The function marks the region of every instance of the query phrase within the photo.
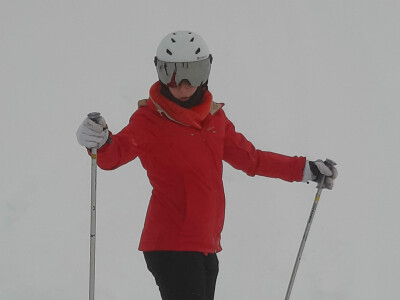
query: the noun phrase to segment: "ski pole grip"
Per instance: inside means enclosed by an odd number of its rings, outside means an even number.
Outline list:
[[[99,112],[92,112],[87,115],[87,116],[89,119],[98,124],[99,119],[101,115]],[[92,147],[91,152],[92,161],[95,160],[97,160],[97,149]]]
[[[88,114],[87,117],[93,121],[97,123],[98,123],[98,119],[100,118],[101,114],[98,112],[92,112]]]
[[[332,160],[327,158],[324,163],[329,166],[332,167],[336,165],[338,165]]]
[[[322,175],[319,181],[318,180],[317,188],[320,189],[324,188],[325,181],[326,177],[324,174],[323,177]],[[332,160],[327,158],[324,162],[328,167],[332,167],[336,165],[336,163]]]

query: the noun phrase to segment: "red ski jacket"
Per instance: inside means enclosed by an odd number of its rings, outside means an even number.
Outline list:
[[[145,101],[131,117],[128,125],[119,134],[111,135],[112,141],[98,150],[98,164],[100,168],[107,170],[115,169],[138,157],[146,171],[153,189],[138,250],[145,251],[163,250],[182,251],[196,251],[206,253],[213,253],[221,251],[220,238],[224,223],[225,207],[225,197],[222,179],[223,161],[251,176],[258,175],[282,179],[288,181],[301,181],[305,164],[305,157],[290,157],[270,152],[258,150],[241,134],[235,131],[235,127],[225,114],[221,104],[212,103],[209,111],[200,126],[189,126],[174,120],[155,100],[162,95],[154,91],[153,85],[149,100]],[[212,97],[208,91],[207,97]]]

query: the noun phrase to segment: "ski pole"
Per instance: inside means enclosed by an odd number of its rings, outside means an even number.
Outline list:
[[[325,179],[325,175],[322,175],[317,185],[317,192],[315,196],[313,204],[309,218],[306,227],[300,246],[292,273],[287,291],[285,298],[285,300],[289,300],[297,272],[302,255],[305,245],[311,226],[314,217],[318,204],[322,191],[324,187]],[[326,159],[325,162],[326,165],[334,166],[336,163],[330,159]]]
[[[89,300],[94,300],[95,284],[95,253],[96,231],[96,196],[97,174],[97,148],[91,148],[91,212],[90,235],[90,263],[89,286]],[[88,118],[95,122],[99,119],[101,113],[93,112],[88,114]]]

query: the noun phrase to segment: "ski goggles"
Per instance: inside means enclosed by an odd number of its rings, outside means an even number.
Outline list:
[[[158,76],[161,82],[169,87],[178,86],[182,80],[189,80],[190,85],[198,87],[207,82],[210,73],[212,60],[212,56],[210,54],[207,59],[193,62],[166,62],[158,60],[156,56],[154,61],[157,69]]]

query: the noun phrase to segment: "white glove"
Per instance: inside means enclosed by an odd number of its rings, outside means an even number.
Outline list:
[[[337,170],[333,164],[326,161],[319,160],[315,161],[308,161],[307,159],[303,174],[303,182],[307,182],[310,180],[318,182],[320,181],[322,176],[325,176],[325,179],[322,188],[326,188],[332,190],[334,184],[334,180],[338,174]]]
[[[79,127],[76,133],[77,139],[79,144],[87,148],[96,148],[98,149],[104,145],[108,141],[109,134],[106,123],[103,117],[98,117],[96,122],[88,118],[85,119]]]

